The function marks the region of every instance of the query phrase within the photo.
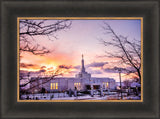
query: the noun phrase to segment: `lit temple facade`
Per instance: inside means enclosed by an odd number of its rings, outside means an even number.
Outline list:
[[[91,74],[86,72],[84,64],[83,54],[82,56],[81,65],[81,71],[73,77],[69,78],[69,77],[56,77],[52,79],[50,77],[40,78],[37,80],[34,79],[36,79],[37,78],[32,78],[30,79],[35,81],[30,84],[30,87],[32,92],[36,92],[42,89],[43,88],[48,92],[62,91],[66,91],[70,89],[73,90],[74,90],[76,86],[76,89],[79,91],[96,90],[101,90],[99,89],[107,90],[111,90],[116,88],[116,83],[114,79],[110,78],[103,78],[91,77]]]

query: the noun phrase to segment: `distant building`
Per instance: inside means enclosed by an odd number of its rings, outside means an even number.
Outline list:
[[[35,92],[42,89],[42,88],[46,90],[48,92],[60,91],[64,91],[69,90],[69,89],[74,90],[75,88],[76,87],[78,91],[84,91],[94,89],[92,90],[97,90],[104,89],[102,90],[114,89],[116,88],[116,84],[114,79],[110,78],[103,78],[91,77],[91,74],[87,73],[85,70],[83,55],[82,56],[81,67],[81,71],[74,77],[68,78],[70,77],[59,77],[51,79],[50,77],[40,78],[39,78],[35,81],[30,84],[31,92]],[[37,78],[31,78],[31,80],[35,80]],[[37,85],[39,86],[36,86]]]

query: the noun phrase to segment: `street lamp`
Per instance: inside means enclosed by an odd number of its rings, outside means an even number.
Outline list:
[[[116,67],[113,69],[118,70],[119,74],[120,83],[120,87],[121,99],[123,98],[122,95],[122,90],[121,77],[121,73],[122,69],[117,67]]]
[[[123,98],[122,95],[122,90],[121,77],[121,69],[118,69],[120,82],[120,87],[121,99]]]

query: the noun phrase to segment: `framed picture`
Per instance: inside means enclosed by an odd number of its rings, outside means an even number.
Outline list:
[[[18,56],[17,63],[18,74],[17,83],[18,84],[17,91],[17,96],[18,102],[42,102],[56,102],[54,101],[71,102],[87,102],[111,102],[109,101],[118,102],[143,102],[143,46],[143,17],[52,17],[23,17],[21,18],[17,18],[17,47]],[[128,38],[122,35],[117,34],[126,34],[134,38]],[[81,53],[82,55],[81,60],[80,60]]]
[[[100,1],[50,1],[36,1],[1,1],[2,6],[1,39],[1,53],[2,51],[1,64],[1,118],[142,118],[159,118],[159,61],[159,41],[158,37],[159,21],[158,17],[159,1]]]

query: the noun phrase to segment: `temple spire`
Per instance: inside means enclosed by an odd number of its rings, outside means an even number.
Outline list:
[[[81,72],[85,72],[84,62],[83,55],[82,53],[82,63]]]

